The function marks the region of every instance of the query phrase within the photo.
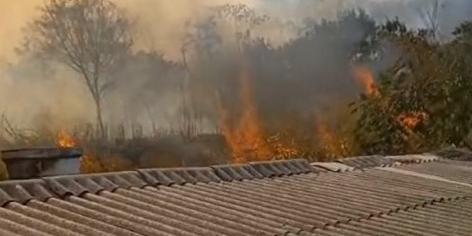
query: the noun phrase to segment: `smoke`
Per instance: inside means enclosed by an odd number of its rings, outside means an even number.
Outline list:
[[[0,1],[0,36],[1,40],[0,47],[0,66],[15,58],[15,54],[14,49],[18,44],[21,40],[23,36],[22,29],[29,20],[36,15],[35,8],[39,5],[42,0],[29,0],[27,1],[19,1],[15,2],[7,1]]]
[[[440,34],[445,37],[448,37],[461,22],[472,19],[472,2],[467,0],[457,0],[453,1],[443,0],[437,0],[439,8],[438,13],[434,16],[434,5],[436,4],[436,0],[405,0],[391,1],[383,0],[381,1],[365,0],[355,1],[361,7],[367,10],[376,20],[380,21],[388,19],[393,19],[397,17],[408,25],[413,28],[427,28],[431,27],[430,22],[426,19],[428,14],[432,14],[436,19],[439,26]]]
[[[208,13],[208,8],[225,4],[245,4],[259,12],[270,15],[278,20],[299,22],[309,17],[319,19],[334,19],[340,11],[347,9],[358,8],[364,9],[378,21],[390,19],[397,17],[412,27],[423,27],[425,23],[421,13],[431,9],[434,1],[428,0],[317,0],[310,1],[300,0],[274,0],[270,1],[258,0],[203,0],[199,1],[187,0],[164,1],[144,0],[114,0],[118,5],[123,7],[136,22],[137,43],[139,48],[153,48],[161,51],[170,58],[179,57],[178,52],[185,33],[185,22],[191,19],[204,18]],[[0,1],[0,36],[2,40],[0,47],[0,57],[4,60],[10,60],[15,57],[13,48],[17,46],[23,36],[22,28],[37,15],[37,7],[47,1],[44,0],[25,0],[21,1]],[[440,0],[441,6],[439,17],[442,30],[445,34],[450,32],[460,22],[471,18],[472,8],[472,2],[467,0],[456,0],[452,1]]]
[[[351,11],[342,15],[337,20],[327,21],[321,23],[310,21],[300,27],[304,29],[304,33],[279,47],[275,47],[264,40],[243,40],[243,46],[239,48],[227,43],[226,37],[221,37],[218,46],[213,45],[209,48],[205,43],[198,44],[198,51],[192,61],[196,63],[194,70],[197,75],[193,77],[190,86],[191,92],[195,94],[192,100],[196,103],[193,107],[204,108],[201,112],[210,117],[213,109],[214,124],[218,122],[219,117],[218,110],[214,108],[216,103],[229,113],[230,126],[238,126],[238,117],[244,116],[244,110],[251,106],[256,106],[264,129],[274,133],[284,129],[301,131],[308,135],[314,134],[310,128],[314,125],[316,116],[325,116],[338,108],[340,104],[346,104],[349,100],[354,98],[359,90],[350,74],[351,61],[362,41],[369,35],[375,34],[375,22],[362,12]],[[249,70],[249,82],[244,84],[241,83],[240,75],[243,70]],[[245,94],[248,90],[253,91],[252,102],[256,105],[247,105],[247,99]],[[211,35],[210,27],[202,27],[203,31]],[[252,85],[250,89],[244,88],[248,83]],[[210,37],[202,37],[202,41]],[[244,27],[240,32],[246,32]]]
[[[289,112],[307,110],[322,113],[324,105],[355,95],[356,86],[346,72],[349,61],[349,51],[362,37],[370,29],[347,20],[345,27],[337,34],[304,38],[301,32],[306,31],[307,22],[319,22],[323,19],[335,20],[344,9],[363,8],[377,23],[397,17],[413,28],[427,26],[424,15],[434,7],[431,0],[320,0],[316,1],[296,0],[181,0],[167,1],[145,0],[115,0],[116,4],[124,9],[135,24],[133,29],[136,37],[135,52],[144,51],[141,55],[131,59],[132,63],[121,69],[117,75],[122,85],[115,88],[107,98],[106,115],[109,121],[119,122],[146,123],[146,128],[153,126],[173,126],[178,118],[182,98],[180,92],[181,81],[186,75],[181,66],[174,64],[182,61],[181,48],[194,25],[205,25],[214,12],[213,8],[225,4],[246,4],[258,14],[268,16],[269,20],[252,28],[252,38],[263,37],[264,43],[248,49],[251,54],[251,66],[257,81],[255,88],[257,95],[256,99],[267,118],[278,112]],[[23,28],[37,16],[36,8],[42,4],[44,0],[23,0],[19,1],[0,1],[0,103],[0,110],[17,123],[27,127],[36,125],[40,119],[57,126],[66,126],[79,122],[93,121],[95,111],[89,95],[80,78],[65,68],[36,59],[22,58],[15,54],[15,47],[19,46],[24,35]],[[197,56],[192,58],[192,68],[213,70],[212,75],[204,74],[199,81],[208,87],[194,84],[194,92],[202,96],[213,96],[218,88],[235,85],[231,80],[239,69],[232,63],[234,52],[225,45],[221,45],[216,64],[200,66],[208,62]],[[449,35],[459,22],[469,19],[472,14],[472,2],[468,0],[441,1],[438,19],[442,35]],[[234,31],[228,30],[228,25],[220,24],[216,29],[216,36],[225,43],[234,38]],[[144,55],[152,51],[160,52],[159,56],[151,57]],[[198,107],[209,114],[208,103]],[[229,95],[237,96],[237,92],[229,90]],[[291,48],[285,45],[292,41]]]
[[[261,14],[265,14],[273,18],[261,29],[262,35],[270,40],[274,44],[278,45],[294,37],[294,31],[281,28],[295,24],[299,24],[309,17],[318,21],[322,19],[332,20],[336,18],[339,13],[347,9],[363,9],[378,22],[382,22],[388,19],[393,19],[397,17],[412,28],[429,27],[424,15],[432,10],[435,1],[427,0],[335,0],[331,1],[323,0],[306,1],[302,0],[274,0],[270,1],[258,0],[207,0],[197,1],[187,0],[165,1],[141,0],[132,1],[122,0],[117,0],[118,4],[124,7],[137,22],[138,48],[159,49],[167,58],[178,59],[181,45],[187,30],[185,26],[186,22],[190,20],[197,21],[203,19],[210,13],[209,8],[226,4],[244,4],[254,9]],[[472,7],[472,2],[467,0],[460,0],[450,1],[440,0],[440,10],[437,17],[440,24],[440,29],[443,35],[449,35],[458,24],[467,19],[471,19]]]
[[[90,119],[90,110],[89,106],[92,104],[86,89],[82,87],[82,83],[77,76],[59,65],[49,65],[41,62],[35,59],[27,58],[22,58],[13,66],[8,66],[1,71],[0,84],[0,93],[2,97],[0,101],[1,112],[17,124],[30,124],[34,122],[42,123],[53,128],[61,128],[54,125],[63,126],[80,121],[85,121]],[[65,80],[65,77],[70,79]]]
[[[160,51],[168,58],[177,60],[180,56],[180,48],[182,45],[184,37],[187,32],[186,23],[190,21],[197,21],[204,18],[209,14],[209,8],[225,4],[235,4],[242,3],[252,7],[256,1],[252,0],[203,0],[199,1],[187,0],[165,1],[143,0],[127,1],[129,0],[116,0],[117,4],[127,10],[130,17],[135,20],[136,26],[136,35],[137,39],[136,46],[139,49],[152,49]]]

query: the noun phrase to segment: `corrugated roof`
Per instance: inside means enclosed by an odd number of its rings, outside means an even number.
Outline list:
[[[421,164],[398,164],[411,162],[408,157],[394,160],[390,158],[377,156],[353,158],[330,164],[310,164],[304,160],[261,162],[242,165],[224,165],[201,168],[149,169],[125,172],[71,176],[59,176],[33,180],[0,182],[0,235],[189,235],[440,235],[470,235],[472,219],[472,187],[469,186],[472,166],[453,161],[440,160]],[[343,172],[336,172],[338,167],[342,167]]]

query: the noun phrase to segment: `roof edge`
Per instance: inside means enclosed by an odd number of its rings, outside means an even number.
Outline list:
[[[204,183],[216,183],[280,177],[313,173],[336,172],[344,172],[381,167],[391,167],[405,164],[438,161],[443,159],[432,154],[426,154],[395,156],[365,156],[340,159],[334,162],[316,162],[310,163],[304,159],[281,160],[275,161],[253,162],[245,164],[239,164],[217,165],[206,167],[160,168],[139,169],[131,171],[55,176],[24,180],[10,180],[0,182],[0,206],[13,202],[25,203],[33,199],[44,201],[50,198],[64,198],[68,196],[80,196],[86,193],[97,193],[101,191],[114,191],[119,188],[142,188],[146,186],[165,186]]]
[[[439,161],[443,158],[433,154],[427,153],[421,154],[402,155],[394,156],[386,156],[376,155],[366,156],[350,157],[339,159],[333,162],[314,162],[310,164],[316,168],[320,168],[332,172],[347,172],[357,170],[369,169],[373,168],[382,167],[393,167],[406,164],[417,164],[430,162]]]
[[[142,188],[146,186],[165,186],[204,183],[212,182],[217,183],[279,177],[320,172],[314,168],[304,159],[295,159],[293,160],[287,160],[260,162],[254,162],[246,164],[224,165],[205,167],[173,168],[162,168],[140,169],[133,171],[71,175],[56,176],[25,180],[11,180],[0,182],[0,206],[4,206],[10,202],[16,202],[25,203],[33,199],[44,201],[50,198],[64,198],[68,196],[80,196],[86,193],[97,193],[101,191],[114,191],[119,188]]]

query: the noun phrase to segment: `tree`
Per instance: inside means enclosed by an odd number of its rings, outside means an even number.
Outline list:
[[[472,21],[467,21],[459,25],[453,33],[456,37],[456,41],[457,41],[464,44],[469,45],[469,50],[472,44]]]
[[[430,32],[432,38],[437,40],[440,35],[440,13],[442,6],[442,2],[439,0],[435,0],[430,2],[432,3],[431,7],[424,9],[420,9],[419,12],[424,23],[426,27]]]
[[[470,67],[471,59],[470,35],[472,31],[469,23],[462,24],[454,33],[456,38],[450,42],[443,43],[430,40],[430,30],[420,30],[416,31],[408,30],[404,25],[397,21],[387,23],[381,27],[380,34],[383,39],[396,46],[402,53],[393,66],[382,73],[378,81],[379,94],[375,96],[366,96],[357,102],[355,110],[359,116],[355,130],[355,136],[362,154],[399,154],[430,151],[439,148],[449,146],[472,147],[472,106],[470,102],[472,87],[472,80]]]
[[[123,58],[128,54],[133,42],[130,32],[130,23],[124,15],[114,4],[107,0],[51,0],[40,9],[41,15],[33,23],[28,45],[37,48],[40,52],[51,56],[79,74],[89,91],[95,104],[99,135],[102,139],[105,135],[105,129],[102,114],[102,101],[106,91],[110,88],[114,81],[109,72],[121,63]]]
[[[254,38],[251,33],[254,28],[267,21],[268,17],[263,15],[259,15],[255,10],[243,4],[226,4],[211,8],[211,14],[206,18],[200,21],[187,23],[187,33],[181,49],[183,64],[187,74],[186,78],[182,82],[181,90],[182,94],[182,130],[195,130],[205,117],[214,120],[219,120],[218,104],[223,103],[228,106],[229,101],[237,97],[239,87],[230,83],[239,75],[243,60],[244,48],[249,46]],[[188,134],[193,132],[184,132]]]

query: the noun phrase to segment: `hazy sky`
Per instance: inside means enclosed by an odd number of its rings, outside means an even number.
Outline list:
[[[136,19],[139,24],[138,41],[142,46],[155,48],[171,54],[175,49],[183,32],[183,24],[187,19],[204,15],[205,7],[227,3],[244,3],[270,15],[285,19],[301,19],[308,16],[322,18],[329,18],[335,16],[338,11],[344,8],[361,7],[366,9],[379,20],[398,17],[416,27],[423,23],[418,13],[431,7],[433,0],[113,0],[119,5],[125,8],[131,16]],[[0,63],[14,59],[14,49],[22,39],[22,28],[36,16],[38,7],[46,0],[0,0]],[[444,20],[443,27],[447,33],[454,25],[472,15],[472,0],[441,0],[442,6],[441,19]]]
[[[22,0],[16,1],[4,0],[0,0],[0,62],[12,56],[13,52],[13,45],[20,40],[22,36],[21,29],[28,20],[34,15],[35,11],[35,7],[43,1],[41,0]]]
[[[323,18],[333,18],[341,9],[359,7],[366,9],[377,20],[393,19],[396,15],[411,26],[422,26],[422,21],[419,12],[424,11],[431,8],[433,0],[113,0],[127,11],[130,17],[137,21],[136,38],[139,47],[156,49],[162,52],[169,58],[175,58],[178,53],[185,30],[184,22],[191,18],[195,19],[206,15],[208,6],[212,6],[228,3],[244,3],[260,12],[282,21],[287,20],[300,21],[306,17]],[[53,117],[61,120],[53,122],[61,126],[72,122],[78,119],[91,120],[94,116],[90,96],[80,80],[68,79],[76,75],[67,70],[52,74],[39,74],[35,64],[30,62],[16,63],[15,49],[22,41],[22,29],[38,15],[37,8],[47,0],[0,0],[0,113],[6,113],[20,124],[26,119],[35,119],[46,111]],[[442,4],[440,16],[444,32],[449,32],[460,22],[472,18],[472,0],[441,0]],[[44,120],[50,125],[51,117],[43,116]],[[272,31],[279,31],[279,25],[274,24]],[[275,38],[277,34],[266,34]],[[6,66],[7,62],[12,63],[10,67]]]

